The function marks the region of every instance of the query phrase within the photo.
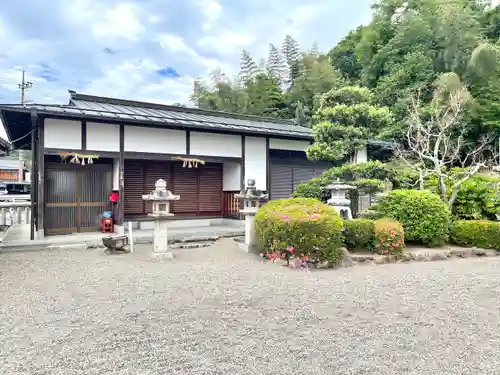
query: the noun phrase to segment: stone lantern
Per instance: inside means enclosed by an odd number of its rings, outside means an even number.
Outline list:
[[[255,179],[247,179],[247,187],[240,192],[236,197],[239,201],[243,201],[243,209],[239,212],[245,216],[245,245],[249,247],[254,245],[254,226],[255,216],[257,212],[260,205],[260,200],[268,200],[268,194],[264,194],[256,188],[255,183]]]
[[[350,191],[356,189],[356,187],[351,185],[346,184],[341,182],[338,177],[337,181],[331,184],[324,187],[324,189],[331,192],[331,198],[327,200],[327,204],[333,206],[340,214],[342,218],[348,219],[352,219],[352,212],[350,207],[351,201],[347,196]]]
[[[155,190],[148,194],[142,196],[143,200],[152,202],[152,213],[148,214],[155,220],[154,230],[154,255],[163,256],[169,258],[173,257],[172,253],[168,251],[168,221],[173,215],[170,211],[170,201],[179,200],[180,196],[171,194],[171,191],[167,190],[166,181],[162,179],[158,179],[155,184]]]

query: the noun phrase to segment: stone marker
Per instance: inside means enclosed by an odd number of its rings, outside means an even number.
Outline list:
[[[260,200],[267,200],[269,195],[268,194],[264,194],[256,188],[255,183],[255,179],[247,179],[247,187],[238,194],[236,196],[239,200],[244,202],[243,209],[239,212],[245,216],[245,238],[246,252],[251,247],[255,245],[255,233],[254,228],[255,216],[257,212],[260,205]]]
[[[170,211],[170,201],[179,200],[180,196],[171,194],[171,191],[167,190],[166,181],[162,179],[158,179],[155,184],[155,190],[148,194],[142,196],[143,200],[152,202],[152,212],[148,215],[154,218],[155,223],[154,227],[153,256],[168,259],[173,259],[173,253],[168,248],[168,224],[169,220],[173,215]]]
[[[347,195],[350,191],[356,189],[356,186],[346,184],[341,182],[339,177],[336,182],[326,186],[322,189],[324,189],[331,192],[331,198],[327,200],[327,204],[332,206],[339,212],[340,216],[344,219],[352,219],[352,214],[350,206],[351,202]]]

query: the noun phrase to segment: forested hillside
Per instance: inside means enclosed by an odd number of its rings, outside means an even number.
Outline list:
[[[499,65],[500,7],[493,7],[480,0],[381,0],[374,3],[372,22],[349,32],[344,39],[325,53],[319,53],[317,46],[302,47],[290,36],[286,36],[281,46],[270,44],[267,59],[259,59],[242,50],[240,71],[237,77],[229,78],[220,70],[196,82],[192,98],[193,103],[201,108],[280,118],[294,118],[301,126],[314,126],[316,134],[343,139],[375,138],[397,140],[405,138],[411,98],[419,97],[423,107],[431,101],[436,89],[447,92],[463,88],[469,97],[465,115],[460,119],[467,123],[465,139],[473,141],[486,133],[496,133],[500,127],[500,84]]]

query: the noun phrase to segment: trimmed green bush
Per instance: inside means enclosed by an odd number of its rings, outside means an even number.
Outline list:
[[[496,214],[500,212],[500,190],[498,186],[500,182],[500,178],[480,174],[476,174],[471,177],[460,186],[457,196],[452,207],[452,214],[456,220],[496,220]],[[438,180],[436,176],[430,176],[426,182],[426,187],[438,193]],[[447,183],[447,187],[451,192],[452,184],[456,179],[450,179]],[[461,169],[455,169],[452,171],[461,171]]]
[[[377,209],[381,215],[398,221],[403,225],[405,233],[406,240],[424,244],[429,247],[439,246],[443,245],[447,242],[449,229],[451,218],[451,214],[446,204],[441,200],[439,196],[429,191],[409,190],[394,190],[382,199]]]
[[[451,227],[450,235],[451,239],[451,242],[460,246],[469,247],[477,247],[487,249],[500,249],[500,223],[491,221],[481,220],[476,221],[474,220],[460,220],[454,222]]]
[[[404,230],[402,225],[398,221],[388,218],[384,218],[374,221],[374,236],[375,237],[374,244],[376,252],[385,255],[389,255],[397,257],[402,256],[405,245],[404,242]]]
[[[292,198],[272,201],[263,205],[256,214],[255,221],[255,230],[257,245],[264,251],[284,251],[288,248],[293,248],[295,256],[309,256],[310,260],[321,262],[327,261],[332,264],[338,263],[342,258],[342,221],[337,211],[332,207],[322,203],[318,199],[308,198]]]
[[[345,220],[343,223],[343,230],[344,244],[349,251],[360,250],[373,250],[374,232],[374,221],[367,219],[353,219],[351,220]]]
[[[325,179],[317,177],[310,180],[296,185],[293,195],[294,198],[315,198],[323,202],[325,202],[329,199],[331,195],[329,191],[323,189],[328,183]]]

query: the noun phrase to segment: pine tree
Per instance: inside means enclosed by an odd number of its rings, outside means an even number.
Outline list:
[[[319,50],[318,43],[316,42],[314,42],[312,46],[310,51],[310,55],[317,56],[319,56]]]
[[[262,58],[259,61],[258,66],[258,70],[259,74],[265,74],[267,71],[267,64],[266,59]]]
[[[287,65],[283,58],[283,57],[279,50],[273,44],[269,44],[269,53],[268,57],[267,70],[269,77],[273,78],[276,82],[279,87],[282,87],[286,83],[288,76]]]
[[[257,65],[248,51],[244,50],[242,52],[240,67],[240,79],[244,85],[245,84],[253,79],[258,73],[259,69]]]
[[[300,48],[298,42],[289,35],[287,34],[283,43],[282,48],[282,52],[284,56],[286,62],[288,66],[289,75],[288,78],[289,83],[292,82],[295,77],[299,75],[300,71],[299,61],[301,56],[300,52]]]

